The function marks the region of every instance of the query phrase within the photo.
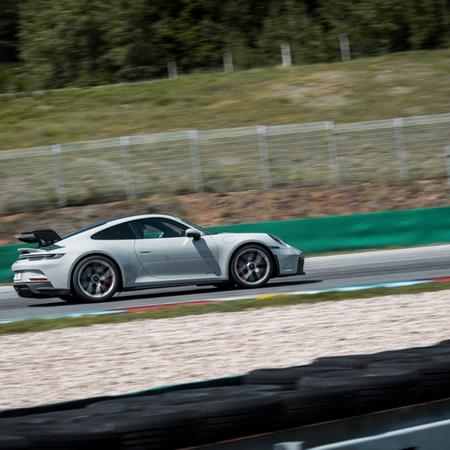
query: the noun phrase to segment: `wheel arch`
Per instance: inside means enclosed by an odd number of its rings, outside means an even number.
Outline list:
[[[272,260],[273,266],[272,272],[270,278],[276,276],[279,272],[279,264],[278,260],[270,248],[267,244],[256,241],[246,241],[248,242],[243,242],[237,245],[230,254],[227,263],[227,271],[228,279],[231,279],[231,263],[235,254],[239,251],[244,247],[251,245],[259,246],[265,249],[269,254]]]
[[[100,256],[108,258],[117,268],[119,273],[119,283],[118,290],[121,290],[123,288],[124,276],[124,272],[121,266],[114,257],[106,252],[100,251],[93,251],[84,253],[77,258],[72,264],[69,271],[68,276],[68,285],[72,291],[72,276],[75,269],[78,264],[85,259],[89,257],[96,256]]]

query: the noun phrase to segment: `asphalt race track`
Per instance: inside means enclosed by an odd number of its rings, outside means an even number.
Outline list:
[[[101,310],[146,305],[153,305],[201,300],[227,300],[243,296],[316,290],[399,281],[414,280],[443,277],[450,277],[450,245],[441,245],[403,249],[366,252],[307,258],[305,266],[306,276],[291,277],[272,280],[265,288],[249,290],[220,290],[210,286],[196,287],[182,287],[151,290],[119,294],[113,301],[91,304],[68,304],[58,299],[27,299],[18,297],[11,287],[0,287],[0,320],[41,316],[51,314],[60,314]]]

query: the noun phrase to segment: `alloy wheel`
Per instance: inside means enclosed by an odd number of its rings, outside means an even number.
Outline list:
[[[115,286],[116,276],[115,271],[110,263],[102,259],[94,259],[88,261],[84,264],[83,264],[78,273],[78,286],[82,293],[88,297],[97,299],[101,299],[109,295]]]
[[[246,248],[237,254],[234,260],[234,272],[239,281],[243,284],[249,286],[256,286],[266,280],[270,274],[271,266],[268,255],[261,249],[250,247],[251,248]]]

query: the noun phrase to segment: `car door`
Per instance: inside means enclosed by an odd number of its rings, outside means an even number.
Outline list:
[[[162,217],[151,217],[130,222],[136,236],[135,245],[136,254],[146,274],[139,282],[196,280],[217,278],[221,273],[217,261],[217,246],[213,236],[203,235],[201,239],[196,241],[185,236],[186,225],[171,219]]]

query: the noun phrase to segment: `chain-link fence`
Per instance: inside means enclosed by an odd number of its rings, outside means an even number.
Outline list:
[[[337,125],[332,122],[274,126],[257,126],[205,131],[191,130],[178,132],[141,135],[57,145],[46,147],[0,151],[0,213],[55,205],[60,206],[121,199],[160,193],[180,194],[198,191],[221,192],[249,189],[269,189],[277,187],[335,185],[368,181],[381,183],[401,180],[442,178],[448,175],[447,152],[450,145],[450,113],[441,115],[413,117]]]

